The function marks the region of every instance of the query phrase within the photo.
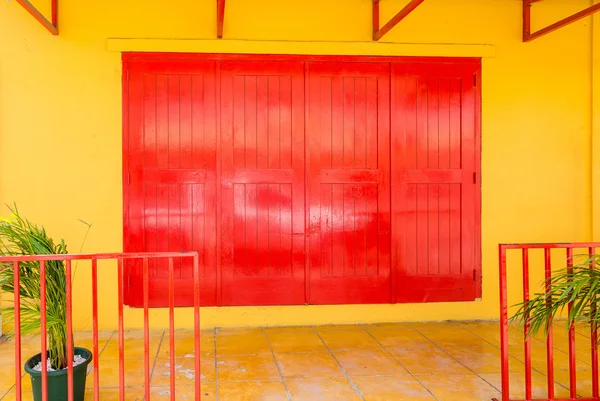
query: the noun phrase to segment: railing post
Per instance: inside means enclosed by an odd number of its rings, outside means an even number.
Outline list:
[[[499,245],[499,265],[500,275],[499,279],[500,291],[500,328],[501,350],[501,379],[502,401],[509,401],[509,360],[508,337],[508,323],[507,290],[506,276],[507,270],[506,261],[506,249],[503,245]]]

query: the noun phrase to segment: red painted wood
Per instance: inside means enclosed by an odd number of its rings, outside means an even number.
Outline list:
[[[385,64],[311,63],[309,67],[308,83],[309,87],[307,140],[309,223],[308,240],[309,250],[310,293],[309,304],[384,303],[390,302],[390,251],[389,110],[389,66]]]
[[[305,113],[303,64],[298,62],[223,61],[221,65],[221,159],[222,174],[221,191],[222,217],[221,245],[222,304],[227,305],[258,305],[303,304],[305,299],[304,230],[304,124]]]
[[[480,264],[479,257],[479,206],[480,198],[479,179],[479,139],[477,99],[474,77],[479,68],[477,64],[448,64],[443,67],[418,64],[392,64],[392,107],[396,111],[393,115],[392,150],[393,247],[393,255],[396,295],[395,302],[473,301],[479,290]]]
[[[479,172],[479,95],[474,79],[479,73],[479,62],[472,59],[438,59],[308,56],[188,55],[124,54],[124,202],[125,250],[135,252],[199,250],[202,305],[249,305],[378,303],[470,300],[481,294],[480,271],[479,180],[472,175]],[[149,260],[150,307],[169,305],[167,261]],[[191,265],[174,260],[175,304],[190,306],[194,300]],[[125,267],[129,284],[126,300],[133,306],[142,306],[142,265],[128,262]]]
[[[125,251],[165,252],[200,251],[201,305],[216,305],[216,240],[215,236],[216,216],[216,148],[215,61],[197,61],[181,63],[161,60],[132,61],[128,65],[128,135],[126,161],[127,173],[124,185],[128,198],[125,226]],[[167,260],[149,260],[149,307],[168,306],[168,285],[169,269]],[[192,306],[194,302],[192,259],[175,259],[174,264],[175,306]],[[129,304],[138,307],[143,305],[143,286],[141,262],[129,263]]]
[[[32,16],[53,35],[59,35],[58,26],[58,7],[57,0],[51,0],[51,12],[52,14],[50,22],[29,0],[17,0],[18,5],[19,4]]]

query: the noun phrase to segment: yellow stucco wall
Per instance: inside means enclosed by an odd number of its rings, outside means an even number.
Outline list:
[[[18,202],[21,211],[31,219],[46,226],[55,237],[64,237],[73,251],[78,251],[85,229],[77,218],[93,223],[85,252],[118,251],[122,249],[121,148],[121,66],[119,48],[202,51],[286,51],[290,53],[347,53],[483,55],[482,168],[483,299],[474,303],[410,305],[210,308],[202,310],[202,326],[309,324],[410,320],[497,319],[497,243],[502,242],[573,241],[600,240],[600,150],[600,20],[588,18],[527,45],[521,42],[521,2],[514,0],[428,0],[384,38],[384,42],[403,43],[409,46],[368,43],[371,35],[371,0],[227,0],[225,37],[235,42],[183,42],[175,39],[215,39],[215,0],[182,1],[132,0],[79,1],[60,0],[60,37],[52,37],[14,2],[0,2],[0,202]],[[534,27],[540,27],[590,5],[592,0],[548,0],[534,5]],[[116,326],[116,302],[115,267],[105,266],[100,275],[102,329]],[[81,264],[76,276],[76,328],[83,329],[90,326],[89,269]],[[382,21],[400,9],[406,1],[382,0]],[[151,312],[152,326],[166,326],[166,311],[157,310]],[[178,325],[191,326],[193,319],[189,310],[177,311]],[[140,311],[126,311],[129,328],[141,325]],[[107,41],[111,38],[158,38],[170,41]],[[37,0],[43,10],[49,10],[48,0]]]

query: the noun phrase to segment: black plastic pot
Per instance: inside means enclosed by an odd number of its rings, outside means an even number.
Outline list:
[[[74,353],[84,358],[85,362],[74,367],[73,370],[73,379],[74,401],[84,401],[86,382],[87,369],[92,359],[92,352],[86,349],[75,347]],[[68,379],[67,370],[47,372],[48,384],[48,401],[68,401]],[[41,372],[32,369],[41,361],[41,354],[38,354],[26,361],[24,368],[31,378],[34,401],[42,401],[42,383]]]

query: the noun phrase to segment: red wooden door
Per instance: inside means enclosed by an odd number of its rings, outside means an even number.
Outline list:
[[[216,301],[216,248],[215,225],[216,185],[215,61],[144,60],[130,60],[128,65],[127,110],[127,125],[124,145],[125,193],[125,252],[200,251],[201,301],[203,305],[214,305]],[[149,267],[149,306],[166,306],[168,301],[168,261],[151,261]],[[175,306],[193,306],[193,272],[191,260],[184,262],[175,260]],[[141,264],[127,265],[129,284],[128,303],[133,306],[143,306]]]
[[[479,186],[478,181],[479,167],[478,114],[475,83],[478,65],[472,63],[450,64],[392,64],[393,129],[392,138],[392,169],[394,245],[393,255],[394,269],[397,273],[397,302],[469,301],[474,299],[479,291]]]
[[[389,63],[309,63],[309,105],[307,139],[309,201],[308,234],[310,273],[310,289],[309,302],[314,304],[390,303],[390,199],[389,114],[390,110],[389,89]]]
[[[221,65],[221,127],[222,203],[223,207],[221,245],[222,303],[226,305],[266,305],[303,304],[305,299],[304,226],[304,66],[299,62],[225,61]]]

